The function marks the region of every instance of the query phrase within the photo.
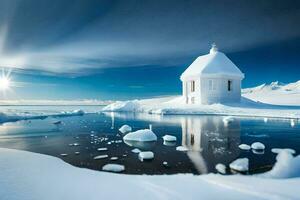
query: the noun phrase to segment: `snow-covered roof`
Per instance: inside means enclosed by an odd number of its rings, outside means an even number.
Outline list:
[[[199,56],[182,74],[180,78],[182,80],[188,79],[194,77],[201,76],[218,77],[223,76],[227,76],[234,77],[242,79],[244,78],[244,75],[236,65],[223,53],[218,51],[216,47],[214,46],[210,49],[210,53],[202,56]]]

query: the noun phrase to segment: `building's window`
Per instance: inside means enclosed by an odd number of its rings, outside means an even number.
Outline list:
[[[191,104],[194,104],[195,102],[195,97],[191,97]]]
[[[233,81],[229,80],[228,81],[227,87],[228,85],[228,91],[232,91],[232,82]]]
[[[213,80],[209,80],[209,90],[216,90],[216,85]]]
[[[194,92],[195,90],[195,81],[191,81],[191,92]]]

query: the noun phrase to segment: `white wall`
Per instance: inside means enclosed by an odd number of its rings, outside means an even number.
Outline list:
[[[199,77],[182,82],[183,84],[183,95],[186,99],[186,103],[191,104],[191,99],[194,98],[194,100],[195,104],[206,104],[221,103],[240,102],[241,94],[241,80],[234,77],[218,78]],[[191,93],[191,81],[194,80],[195,82],[195,91]],[[227,84],[228,80],[232,80],[232,84],[231,91],[228,91],[228,86]],[[212,80],[214,85],[212,90],[210,90],[209,85],[209,80]]]

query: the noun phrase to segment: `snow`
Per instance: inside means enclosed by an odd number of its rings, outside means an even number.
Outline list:
[[[226,166],[224,164],[218,163],[215,167],[215,168],[218,172],[222,174],[226,174]]]
[[[176,142],[177,139],[176,136],[168,135],[166,135],[162,137],[164,141],[169,142]]]
[[[97,156],[96,156],[92,159],[96,160],[101,159],[108,158],[108,155],[99,155]]]
[[[280,118],[300,119],[300,87],[294,85],[300,84],[300,80],[296,83],[290,83],[295,87],[289,86],[289,92],[282,89],[268,90],[258,93],[249,89],[243,89],[243,96],[240,103],[203,105],[199,104],[185,104],[185,99],[181,96],[174,96],[157,98],[140,100],[133,100],[129,110],[127,104],[132,101],[127,101],[122,103],[118,102],[119,106],[115,110],[113,105],[109,105],[102,109],[103,112],[145,112],[150,114],[165,115],[188,115],[192,114],[205,115],[211,115],[238,116],[271,118],[273,117]],[[276,95],[273,95],[273,91],[277,91]],[[272,103],[271,99],[277,100]],[[259,103],[257,97],[259,97]]]
[[[249,170],[249,159],[247,158],[239,158],[237,159],[231,163],[230,163],[229,167],[234,170],[237,171],[241,172],[245,172]]]
[[[183,80],[190,78],[190,77],[210,75],[219,75],[232,76],[240,78],[244,78],[244,75],[239,69],[224,53],[217,51],[212,53],[211,53],[201,56],[198,57],[183,73],[180,78]]]
[[[143,129],[133,132],[131,132],[127,134],[123,137],[123,139],[129,141],[133,141],[146,142],[157,141],[157,137],[151,130],[147,129]]]
[[[259,142],[255,142],[251,144],[251,148],[255,150],[264,150],[265,149],[265,145],[263,143]]]
[[[251,148],[249,145],[245,144],[240,144],[239,147],[240,149],[245,150],[250,150]]]
[[[270,150],[274,153],[278,154],[283,151],[286,151],[290,153],[290,154],[294,154],[297,152],[293,149],[287,148],[273,148]]]
[[[109,111],[122,112],[131,112],[137,110],[139,106],[138,100],[133,100],[135,101],[118,101],[113,103],[106,106],[101,110],[105,111]]]
[[[259,86],[251,88],[243,89],[242,91],[242,95],[247,98],[257,101],[269,104],[280,105],[285,105],[300,106],[300,80],[294,83],[284,84],[277,81],[269,84],[263,84]]]
[[[104,147],[105,148],[97,148],[97,151],[107,151],[108,149]]]
[[[142,150],[136,148],[130,151],[134,152],[132,153],[140,153],[141,151]]]
[[[188,148],[187,148],[183,146],[177,146],[176,149],[178,151],[188,151]]]
[[[128,125],[123,125],[119,130],[120,132],[124,134],[132,131],[132,128]]]
[[[116,164],[107,164],[103,166],[102,169],[103,171],[116,172],[121,172],[125,170],[125,166],[124,165]]]
[[[271,179],[264,174],[252,176],[240,175],[229,175],[225,176],[212,174],[196,176],[191,174],[163,175],[155,175],[151,176],[143,175],[126,175],[95,171],[82,168],[78,168],[68,164],[57,158],[45,155],[23,151],[4,149],[0,149],[0,195],[2,199],[17,200],[22,200],[27,199],[34,200],[73,199],[71,200],[90,199],[88,200],[107,199],[115,200],[124,199],[142,199],[147,200],[162,199],[195,200],[200,198],[207,199],[219,199],[221,194],[223,199],[235,200],[240,199],[249,200],[256,199],[260,200],[265,199],[299,199],[299,189],[300,179],[299,175],[299,166],[300,162],[299,157],[289,157],[289,166],[287,166],[284,171],[276,171],[279,173],[283,173],[291,178],[280,179],[277,175],[276,179]],[[296,169],[298,169],[292,173],[287,174],[285,170]],[[277,162],[282,162],[284,159],[277,159]]]
[[[292,152],[289,150],[291,149],[283,149],[279,151],[277,156],[276,159],[277,161],[273,167],[272,170],[261,175],[260,176],[271,178],[285,178],[300,177],[300,155],[293,157]]]
[[[138,155],[139,159],[142,161],[146,160],[150,160],[154,158],[154,153],[150,151],[143,151],[142,153],[141,151]]]

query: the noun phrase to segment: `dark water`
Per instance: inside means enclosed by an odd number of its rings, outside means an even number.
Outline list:
[[[0,125],[0,147],[26,150],[58,157],[75,166],[99,170],[107,163],[124,164],[127,170],[123,173],[136,174],[163,174],[186,173],[202,174],[216,171],[214,166],[218,163],[222,163],[228,166],[230,162],[238,158],[247,157],[250,161],[250,174],[268,170],[274,164],[276,154],[271,152],[271,148],[294,148],[298,154],[300,150],[300,127],[299,122],[293,127],[288,120],[269,119],[267,123],[261,118],[237,118],[231,123],[225,126],[222,116],[166,116],[142,114],[132,114],[109,113],[105,114],[87,114],[83,116],[78,116],[59,118],[48,118],[41,120],[20,121]],[[124,123],[132,126],[133,130],[148,128],[151,123],[153,130],[159,138],[157,142],[151,143],[127,144],[122,141],[122,135],[118,130]],[[244,151],[237,148],[240,143],[250,144],[257,141],[264,143],[266,147],[265,151],[258,154],[251,151]],[[155,156],[153,160],[142,163],[138,158],[138,154],[131,152],[135,146],[142,150],[152,150]],[[164,145],[161,137],[166,134],[177,136],[177,143]],[[176,151],[176,146],[185,145],[190,151],[182,152]],[[107,154],[109,158],[94,160],[94,156]],[[107,147],[108,151],[98,152],[97,148]],[[59,120],[63,122],[59,126],[52,123]],[[118,157],[117,161],[111,161],[109,157]],[[168,168],[163,165],[164,161],[168,162]],[[74,143],[78,143],[78,146],[69,146]],[[65,158],[59,154],[68,154]],[[81,152],[77,156],[75,152]]]

